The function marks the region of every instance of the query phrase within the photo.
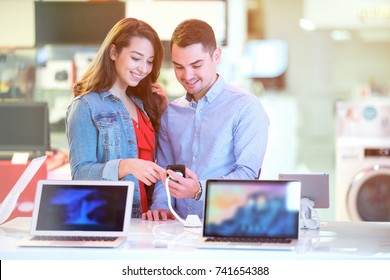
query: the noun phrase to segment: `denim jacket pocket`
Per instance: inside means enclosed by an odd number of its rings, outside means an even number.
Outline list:
[[[104,148],[104,152],[107,159],[111,159],[116,158],[120,155],[120,127],[118,122],[118,118],[117,114],[109,112],[105,112],[95,116],[95,120],[97,127],[99,131],[99,138]]]

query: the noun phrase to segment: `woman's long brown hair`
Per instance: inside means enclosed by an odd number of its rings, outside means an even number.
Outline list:
[[[135,87],[127,87],[127,94],[136,96],[140,98],[155,130],[158,131],[161,116],[163,109],[161,106],[163,99],[152,92],[151,83],[156,82],[159,76],[164,54],[162,44],[157,33],[150,25],[143,21],[132,18],[124,18],[114,25],[107,35],[94,59],[91,61],[90,65],[81,79],[74,84],[73,93],[76,96],[86,94],[90,92],[96,92],[100,93],[109,90],[117,79],[117,75],[114,63],[110,57],[110,46],[114,45],[117,52],[120,53],[123,48],[128,46],[132,37],[138,37],[145,38],[150,41],[154,49],[154,57],[152,71]]]

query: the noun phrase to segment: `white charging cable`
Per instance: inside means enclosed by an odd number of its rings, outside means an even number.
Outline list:
[[[301,200],[301,212],[300,227],[304,229],[319,229],[320,225],[320,220],[317,212],[314,208],[314,202],[311,200],[307,198],[303,197]]]
[[[172,205],[171,201],[171,197],[169,189],[169,183],[170,177],[168,176],[165,181],[165,187],[167,195],[168,205],[169,209],[171,212],[176,218],[176,219],[182,223],[183,223],[184,227],[186,227],[197,228],[202,226],[202,224],[198,216],[199,215],[191,215],[191,214],[187,216],[186,220],[183,220],[176,212],[173,208]]]
[[[152,243],[155,247],[161,247],[171,249],[177,249],[187,247],[193,248],[196,244],[199,238],[199,233],[193,233],[185,228],[183,232],[183,228],[179,233],[176,227],[171,224],[163,223],[164,224],[155,225],[153,228],[153,235],[156,239],[153,240]],[[166,228],[161,230],[160,228]]]

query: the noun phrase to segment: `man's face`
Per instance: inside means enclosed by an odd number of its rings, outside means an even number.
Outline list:
[[[195,101],[197,101],[204,96],[215,81],[217,77],[216,72],[216,67],[220,60],[220,49],[217,48],[212,55],[208,52],[204,50],[202,45],[199,43],[190,45],[184,48],[180,48],[175,43],[172,47],[172,60],[176,77],[179,82],[181,83],[188,93],[192,95]]]

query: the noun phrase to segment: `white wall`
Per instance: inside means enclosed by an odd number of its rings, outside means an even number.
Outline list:
[[[33,0],[0,0],[0,46],[5,47],[12,47],[16,46],[21,47],[33,47],[35,43],[35,30],[34,8],[34,4]]]

